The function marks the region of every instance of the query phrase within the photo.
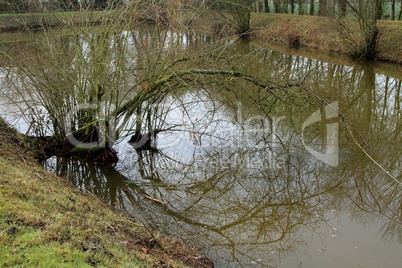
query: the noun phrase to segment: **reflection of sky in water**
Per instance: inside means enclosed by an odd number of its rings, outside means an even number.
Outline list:
[[[163,105],[170,110],[165,119],[165,126],[176,124],[175,130],[158,133],[159,154],[144,152],[140,156],[125,140],[116,145],[120,160],[115,167],[95,167],[88,163],[73,162],[63,171],[78,188],[96,193],[107,202],[148,220],[151,225],[167,233],[178,234],[186,240],[205,246],[205,252],[214,257],[218,267],[242,266],[247,267],[263,267],[274,264],[281,267],[350,267],[360,265],[370,267],[391,267],[400,262],[400,243],[393,241],[386,244],[381,241],[381,228],[390,225],[375,213],[366,213],[353,204],[359,200],[355,184],[368,185],[385,200],[371,199],[372,189],[359,189],[368,202],[379,201],[385,210],[394,208],[393,200],[399,200],[400,194],[399,188],[388,197],[383,190],[396,187],[375,166],[348,145],[341,145],[340,167],[329,168],[307,153],[301,146],[300,133],[290,122],[304,120],[299,115],[289,116],[279,123],[278,137],[273,138],[268,120],[262,126],[265,131],[261,134],[259,120],[239,122],[234,120],[233,111],[210,100],[201,90],[183,93],[179,101],[168,97]],[[313,76],[318,84],[328,77],[319,77],[320,71],[326,74],[329,67],[340,71],[342,77],[329,86],[338,88],[339,103],[345,114],[363,114],[368,111],[356,111],[355,105],[365,106],[366,90],[360,83],[371,74],[346,66],[336,66],[314,60],[299,57],[292,61],[291,68],[295,77],[310,70],[319,70]],[[377,104],[369,111],[372,121],[368,133],[376,139],[381,138],[379,127],[386,126],[390,132],[400,127],[397,118],[400,93],[400,81],[377,73],[373,79],[375,87],[370,92],[372,100],[366,100]],[[18,111],[5,95],[9,94],[2,82],[1,113],[24,133],[29,126],[22,120],[17,120]],[[375,147],[382,147],[376,157],[390,165],[385,167],[397,176],[400,172],[400,161],[393,156],[396,146],[385,156],[380,153],[390,147],[383,145],[393,138],[385,137]],[[143,198],[145,194],[166,202],[166,207]],[[275,63],[282,74],[287,70],[280,57]],[[61,161],[54,158],[51,162],[56,170]],[[5,68],[0,73],[0,80],[4,79]],[[371,207],[362,207],[369,211],[376,211]],[[184,36],[183,43],[189,42]],[[177,37],[169,35],[172,40]]]

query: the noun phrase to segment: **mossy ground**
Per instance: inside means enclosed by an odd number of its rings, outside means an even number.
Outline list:
[[[145,227],[126,215],[117,212],[103,203],[94,196],[80,192],[65,180],[55,176],[43,170],[32,157],[29,149],[14,130],[9,128],[0,118],[0,267],[159,267],[212,267],[211,261],[177,240],[170,239],[156,232],[151,233]]]

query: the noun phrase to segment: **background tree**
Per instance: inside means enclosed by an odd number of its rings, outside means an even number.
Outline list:
[[[402,20],[402,0],[401,0],[400,5],[400,9],[398,17],[398,20]]]
[[[270,0],[264,0],[264,12],[269,13],[270,12],[269,1]]]
[[[33,3],[30,3],[26,0],[4,0],[0,1],[0,8],[1,8],[0,12],[9,13],[21,13],[28,12],[32,6]]]
[[[304,9],[303,1],[302,0],[298,0],[298,14],[300,15],[304,15],[305,12]]]
[[[350,24],[346,21],[339,19],[339,23],[341,34],[346,42],[351,48],[351,55],[360,59],[374,59],[376,55],[376,44],[378,33],[377,21],[382,9],[383,0],[348,0],[347,5],[352,12],[355,24]],[[359,32],[355,32],[355,26],[356,22],[358,24]]]
[[[255,2],[254,0],[232,0],[228,1],[221,1],[221,7],[230,14],[226,16],[224,12],[221,13],[229,24],[233,25],[235,29],[236,34],[244,36],[248,35],[250,31],[250,27],[251,13],[252,7]]]
[[[294,14],[295,12],[295,0],[290,0],[291,14]]]
[[[319,0],[318,14],[319,16],[323,16],[327,15],[327,0]]]
[[[347,6],[347,0],[338,0],[339,7],[340,11],[340,15],[341,17],[345,17],[346,16]]]
[[[310,15],[314,15],[315,11],[315,1],[314,0],[310,0],[310,8],[309,13]]]
[[[385,0],[377,0],[378,5],[375,7],[376,13],[376,19],[381,20],[382,18],[384,8]],[[369,2],[368,4],[370,4]]]
[[[395,12],[396,0],[392,0],[391,3],[391,19],[394,20],[395,20]]]
[[[281,1],[279,0],[273,0],[275,13],[282,13],[282,11],[281,6],[282,8]]]

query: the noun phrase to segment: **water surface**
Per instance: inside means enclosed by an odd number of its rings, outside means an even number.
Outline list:
[[[273,81],[303,81],[303,87],[289,91],[260,89],[233,82],[212,88],[192,87],[165,98],[161,105],[169,108],[158,124],[165,127],[175,125],[175,129],[159,133],[157,140],[158,151],[137,151],[124,139],[115,145],[120,161],[115,165],[100,167],[84,161],[56,158],[48,159],[45,168],[65,177],[81,190],[93,193],[118,210],[126,211],[149,226],[202,248],[204,254],[212,258],[217,267],[398,267],[402,259],[402,243],[401,126],[401,66],[364,62],[357,63],[326,56],[326,61],[305,57],[301,51],[276,51],[240,41],[227,41],[230,46],[225,55],[240,55],[238,65],[242,72],[265,77]],[[212,40],[207,36],[198,37],[190,33],[180,41],[185,49],[209,44]],[[10,104],[2,106],[3,111],[9,111]]]

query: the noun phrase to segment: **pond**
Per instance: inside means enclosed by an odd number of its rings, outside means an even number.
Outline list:
[[[277,89],[267,90],[232,81],[215,81],[207,86],[205,81],[198,81],[197,86],[181,89],[174,94],[167,94],[154,110],[163,111],[155,120],[162,130],[157,136],[157,150],[136,150],[128,142],[130,135],[123,136],[114,146],[120,160],[114,165],[100,166],[89,162],[55,157],[49,158],[44,164],[45,168],[67,179],[80,190],[91,192],[118,210],[125,211],[148,226],[197,246],[214,261],[216,267],[398,267],[402,259],[402,236],[401,113],[402,66],[366,62],[352,62],[340,57],[325,56],[325,62],[314,57],[316,53],[291,50],[279,51],[241,40],[228,40],[222,55],[242,72],[276,81],[302,81],[303,86],[292,90]],[[216,39],[187,32],[180,41],[183,50],[212,44]],[[30,127],[14,120],[20,115],[10,116],[11,104],[3,95],[2,116],[19,126],[23,133]]]

